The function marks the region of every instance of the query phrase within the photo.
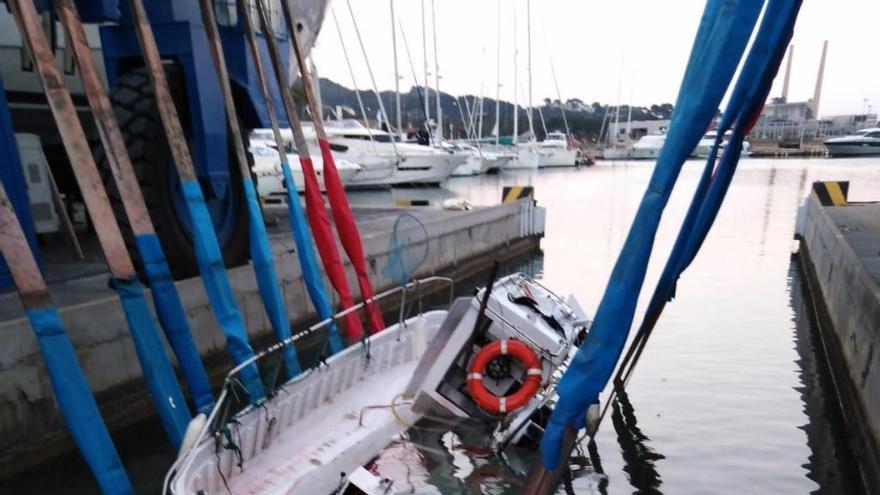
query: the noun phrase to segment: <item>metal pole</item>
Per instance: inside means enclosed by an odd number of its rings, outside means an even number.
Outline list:
[[[427,45],[425,7],[425,0],[421,0],[421,13],[423,58],[424,80],[425,94],[424,105],[425,109],[426,129],[430,135],[430,99],[429,74],[427,52]]]
[[[497,147],[500,143],[501,128],[500,125],[500,101],[501,79],[501,4],[502,6],[501,0],[498,0],[497,5],[498,10],[497,31],[497,44],[496,67],[496,95],[495,116],[496,136],[495,143]]]
[[[437,39],[436,20],[435,1],[431,0],[432,27],[435,73],[435,91],[436,101],[438,137],[437,145],[442,144],[443,138],[443,119],[441,103],[441,96],[439,80],[440,79],[439,70],[438,47]]]
[[[401,99],[399,83],[400,81],[400,77],[398,69],[398,48],[396,36],[396,19],[394,11],[394,0],[389,0],[391,20],[391,27],[393,51],[394,76],[395,84],[396,112],[396,122],[397,126],[396,133],[399,137],[402,132]]]

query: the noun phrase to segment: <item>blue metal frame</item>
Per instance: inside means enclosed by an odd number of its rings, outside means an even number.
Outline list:
[[[222,95],[211,60],[210,51],[198,4],[195,0],[146,0],[145,5],[162,57],[172,61],[183,70],[186,85],[194,159],[199,178],[209,197],[225,200],[230,174],[228,161],[227,132]],[[80,0],[78,4],[85,22],[115,22],[100,29],[108,82],[112,86],[120,76],[131,69],[142,65],[140,46],[132,24],[128,3],[109,0]],[[260,92],[253,62],[249,57],[243,28],[238,24],[219,28],[241,121],[248,128],[269,127],[268,113]],[[282,29],[276,36],[283,52],[290,50],[286,30]],[[280,95],[274,77],[270,77],[273,98],[281,105]],[[265,43],[261,41],[261,51],[266,52]],[[235,0],[221,0],[224,5]]]

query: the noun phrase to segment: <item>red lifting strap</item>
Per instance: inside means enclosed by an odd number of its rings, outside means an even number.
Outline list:
[[[343,308],[351,308],[354,303],[341,258],[339,254],[317,179],[311,159],[301,155],[300,159],[305,185],[306,211],[317,249],[320,255],[324,269],[332,285],[340,297]],[[356,311],[345,315],[345,336],[350,343],[359,340],[363,335],[363,327]],[[325,160],[324,172],[326,177],[327,168]]]
[[[374,291],[368,276],[361,238],[341,180],[339,176],[329,144],[326,139],[319,138],[319,144],[323,160],[323,167],[325,187],[338,234],[344,249],[355,270],[362,300],[366,300],[374,296]],[[371,334],[377,333],[385,328],[381,313],[376,303],[372,302],[366,305],[365,311]]]

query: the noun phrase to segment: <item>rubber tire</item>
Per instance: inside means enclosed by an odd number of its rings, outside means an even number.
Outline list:
[[[173,161],[155,101],[152,84],[145,68],[138,68],[121,75],[109,95],[156,232],[175,280],[192,277],[199,273],[191,237],[179,218],[175,209],[171,179]],[[221,247],[225,265],[229,267],[241,265],[247,262],[249,255],[248,217],[239,167],[231,166],[230,181],[232,200],[236,201],[232,231]],[[103,151],[98,151],[97,156],[103,180],[130,252],[142,277],[142,271],[130,226]],[[185,101],[186,92],[182,74],[178,67],[166,65],[166,75],[185,132],[189,130],[188,111]],[[230,165],[235,163],[230,141]]]

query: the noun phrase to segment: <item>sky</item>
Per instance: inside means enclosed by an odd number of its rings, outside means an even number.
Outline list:
[[[536,104],[547,98],[579,98],[589,103],[648,105],[674,102],[705,0],[533,0],[531,7],[531,52],[533,100]],[[819,114],[823,116],[865,112],[870,104],[874,112],[880,110],[880,67],[876,54],[880,0],[804,0],[793,38],[794,52],[789,101],[805,101],[813,95],[823,40],[830,41]],[[471,94],[495,98],[498,60],[501,73],[501,100],[514,100],[514,42],[518,47],[519,103],[527,103],[528,65],[526,0],[434,0],[440,90],[456,95]],[[343,45],[348,52],[359,89],[373,89],[346,0],[333,0],[313,54],[320,75],[352,88],[352,78],[343,53]],[[408,91],[414,80],[410,60],[421,85],[424,81],[421,4],[426,8],[427,46],[431,88],[435,87],[433,33],[431,27],[431,0],[393,0],[397,19],[398,62],[401,91]],[[394,89],[390,0],[349,0],[379,90]],[[784,64],[770,94],[777,97],[781,92]],[[499,2],[501,7],[501,49],[498,57]],[[411,59],[407,55],[403,37],[408,42]],[[556,70],[558,94],[551,68]],[[341,29],[335,27],[334,12]]]

